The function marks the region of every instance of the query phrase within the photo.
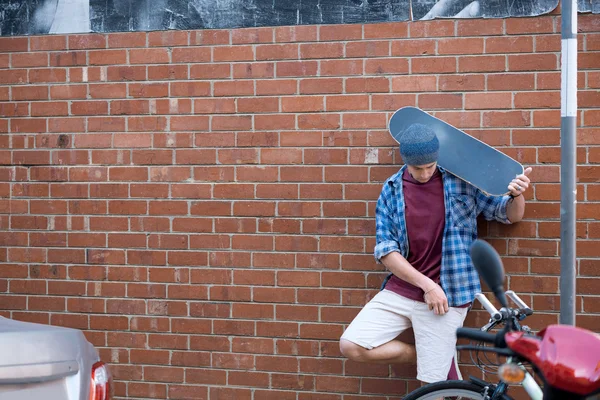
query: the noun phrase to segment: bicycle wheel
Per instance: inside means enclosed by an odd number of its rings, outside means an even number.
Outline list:
[[[486,400],[489,398],[484,396],[485,388],[471,382],[465,381],[444,381],[428,384],[408,394],[403,400]],[[506,395],[502,395],[501,400],[513,400]]]

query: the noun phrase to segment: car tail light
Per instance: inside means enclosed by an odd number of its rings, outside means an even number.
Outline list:
[[[111,396],[111,389],[112,379],[110,373],[106,364],[100,361],[94,364],[92,368],[91,377],[91,383],[89,400],[110,400]]]

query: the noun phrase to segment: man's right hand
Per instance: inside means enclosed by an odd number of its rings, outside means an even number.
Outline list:
[[[425,290],[424,301],[428,305],[429,309],[433,311],[436,315],[443,315],[448,312],[449,308],[447,298],[442,288],[437,284],[433,284],[436,285]]]

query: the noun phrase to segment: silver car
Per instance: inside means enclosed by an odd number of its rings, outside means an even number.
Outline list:
[[[0,400],[109,400],[111,396],[111,377],[108,368],[100,359],[97,351],[86,339],[81,330],[17,321],[0,317]]]

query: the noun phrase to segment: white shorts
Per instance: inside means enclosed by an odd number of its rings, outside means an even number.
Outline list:
[[[428,383],[446,380],[450,369],[456,346],[456,329],[462,326],[469,308],[449,307],[449,311],[442,316],[434,314],[424,302],[414,301],[386,289],[378,293],[359,313],[344,332],[341,338],[354,343],[369,350],[382,345],[394,339],[404,331],[412,326],[414,332],[417,357],[417,379],[424,382]]]

